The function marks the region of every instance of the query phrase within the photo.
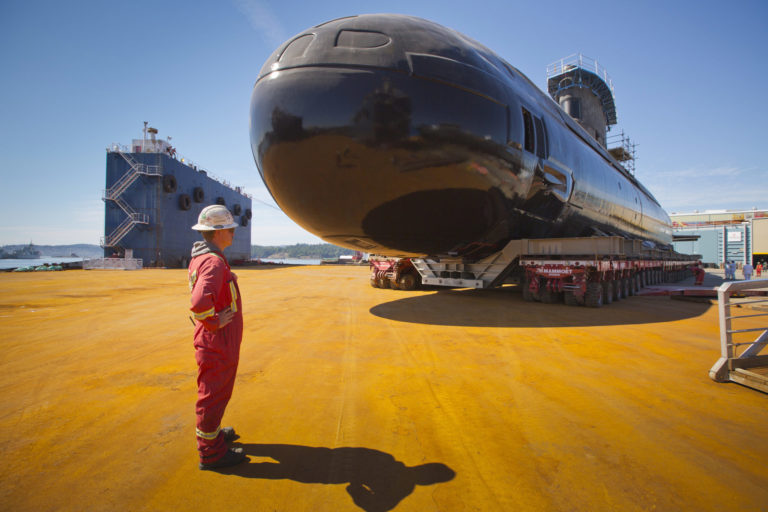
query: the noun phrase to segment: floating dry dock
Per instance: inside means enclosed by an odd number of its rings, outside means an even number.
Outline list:
[[[224,421],[236,427],[250,462],[223,474],[198,471],[194,437],[195,374],[185,270],[95,271],[0,275],[3,357],[0,361],[1,504],[3,510],[138,511],[478,511],[762,511],[768,506],[768,395],[739,385],[714,383],[707,372],[719,356],[717,308],[712,304],[641,295],[598,310],[524,302],[513,286],[495,290],[394,291],[370,288],[365,266],[239,269],[246,328],[237,386]]]

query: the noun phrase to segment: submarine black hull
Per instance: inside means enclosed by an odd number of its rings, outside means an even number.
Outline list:
[[[363,15],[329,22],[308,30],[282,45],[265,64],[254,87],[251,104],[251,143],[256,164],[272,196],[285,213],[304,228],[333,244],[389,256],[458,256],[478,260],[504,246],[510,239],[607,235],[616,235],[671,244],[671,221],[652,195],[552,101],[524,76],[485,47],[456,32],[426,20],[398,15]]]

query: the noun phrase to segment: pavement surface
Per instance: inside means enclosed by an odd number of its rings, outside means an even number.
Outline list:
[[[0,436],[0,509],[27,511],[420,511],[768,511],[768,395],[738,385],[713,383],[707,372],[720,355],[716,305],[640,295],[597,309],[526,303],[514,286],[495,290],[396,291],[370,288],[367,267],[318,266],[237,269],[244,302],[245,330],[239,374],[223,425],[234,425],[249,462],[223,472],[199,471],[195,444],[194,405],[197,386],[185,270],[81,271],[0,275]],[[746,318],[744,326],[759,326],[761,318]]]

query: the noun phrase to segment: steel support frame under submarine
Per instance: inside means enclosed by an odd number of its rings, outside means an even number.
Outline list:
[[[330,21],[303,32],[279,47],[263,66],[252,93],[250,134],[253,154],[264,183],[281,209],[302,227],[333,244],[383,255],[450,259],[472,264],[499,257],[511,240],[606,235],[671,244],[671,221],[652,195],[554,102],[518,71],[487,48],[457,32],[426,20],[400,15],[364,15]]]

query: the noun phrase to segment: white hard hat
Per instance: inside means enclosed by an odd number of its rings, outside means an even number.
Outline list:
[[[228,229],[237,227],[237,223],[235,223],[232,215],[226,207],[222,205],[215,204],[208,206],[201,211],[198,218],[198,223],[190,228],[197,231],[208,231]]]

